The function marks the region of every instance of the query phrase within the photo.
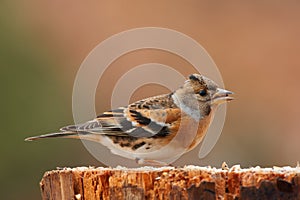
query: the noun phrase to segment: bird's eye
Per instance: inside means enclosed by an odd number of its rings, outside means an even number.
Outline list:
[[[202,96],[206,96],[207,94],[207,90],[203,89],[199,91],[199,95]]]

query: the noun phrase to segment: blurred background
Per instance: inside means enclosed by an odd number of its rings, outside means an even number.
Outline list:
[[[252,2],[180,1],[148,2],[134,1],[40,1],[36,0],[24,1],[15,1],[1,0],[0,5],[0,48],[1,128],[0,153],[1,157],[0,172],[1,199],[40,199],[39,182],[44,172],[58,167],[93,166],[103,165],[90,155],[80,141],[72,140],[46,140],[29,143],[23,141],[25,137],[56,131],[59,127],[73,123],[72,112],[72,88],[77,71],[86,56],[97,44],[116,33],[134,28],[151,26],[169,28],[183,33],[193,38],[207,50],[219,68],[227,88],[235,92],[237,100],[227,106],[227,117],[222,134],[215,147],[209,155],[203,159],[202,164],[220,167],[224,160],[230,166],[240,163],[242,167],[260,166],[265,167],[289,165],[294,166],[300,159],[300,123],[299,119],[300,109],[299,103],[300,99],[300,61],[299,57],[300,47],[300,1],[256,1]],[[127,54],[112,63],[107,73],[116,73],[115,77],[104,77],[99,83],[96,108],[99,113],[110,108],[110,99],[113,85],[120,75],[136,65],[151,62],[162,63],[173,67],[187,75],[193,72],[184,60],[175,55],[155,50],[144,50]],[[137,90],[133,96],[134,100],[168,91],[162,87],[148,85]]]

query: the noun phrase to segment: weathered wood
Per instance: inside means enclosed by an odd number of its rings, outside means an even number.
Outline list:
[[[109,199],[117,200],[122,199],[134,200],[155,199],[172,199],[176,200],[185,199],[224,199],[228,200],[243,199],[300,199],[300,168],[285,167],[281,168],[276,167],[272,168],[259,168],[241,169],[238,165],[228,169],[219,169],[208,167],[187,166],[183,168],[166,167],[158,168],[146,167],[133,169],[123,168],[98,168],[88,167],[66,168],[46,172],[40,184],[43,200],[68,200],[72,199],[76,200]]]

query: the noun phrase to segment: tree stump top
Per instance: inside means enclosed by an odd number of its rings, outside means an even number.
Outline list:
[[[300,199],[300,167],[284,167],[262,168],[258,167],[242,169],[237,165],[230,168],[224,167],[220,169],[210,167],[186,166],[182,168],[168,167],[163,167],[159,168],[153,167],[129,168],[121,167],[114,168],[90,167],[62,168],[46,172],[40,184],[43,199],[55,200],[60,199],[121,199],[215,199]]]

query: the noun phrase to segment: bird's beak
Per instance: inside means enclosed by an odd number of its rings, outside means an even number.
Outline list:
[[[216,92],[213,96],[212,99],[212,103],[215,104],[221,104],[226,102],[229,101],[233,100],[234,98],[228,95],[235,94],[232,92],[224,89],[218,88]]]

